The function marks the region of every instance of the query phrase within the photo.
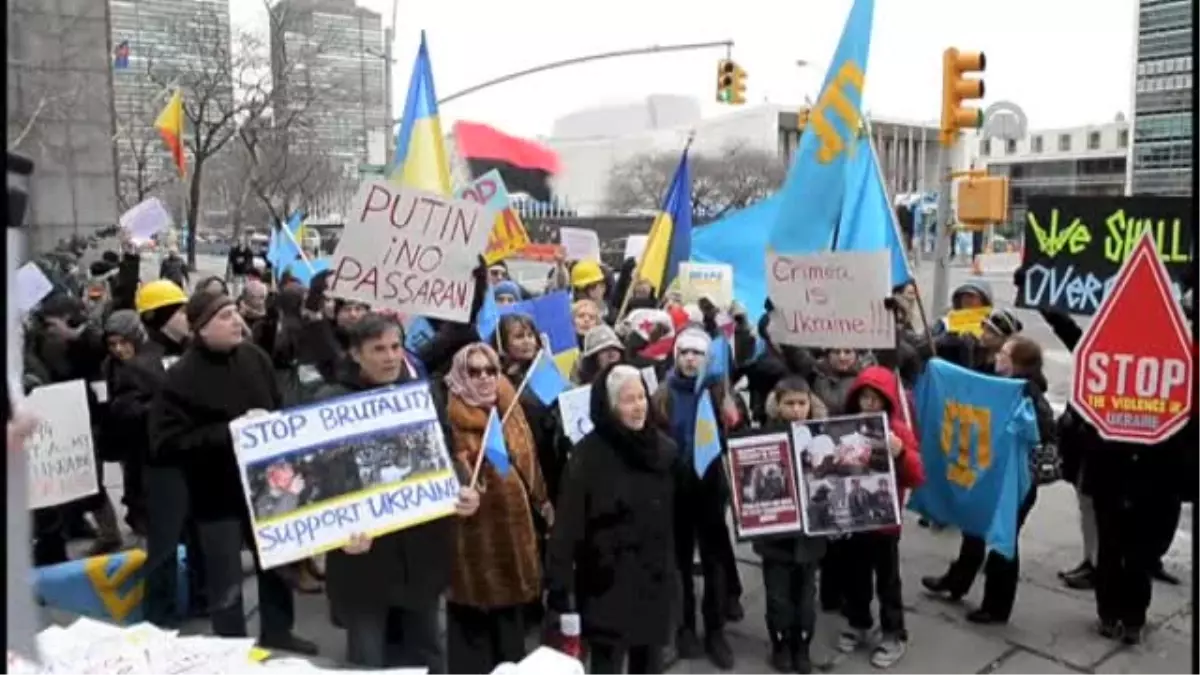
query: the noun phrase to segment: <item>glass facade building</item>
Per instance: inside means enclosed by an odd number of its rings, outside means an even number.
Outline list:
[[[1195,0],[1139,0],[1133,102],[1133,139],[1129,177],[1131,193],[1191,195],[1195,187],[1195,168],[1193,164],[1194,128],[1192,118],[1195,50],[1193,16]]]

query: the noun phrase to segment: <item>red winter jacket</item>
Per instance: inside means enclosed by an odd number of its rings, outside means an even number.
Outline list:
[[[900,407],[901,401],[897,379],[893,371],[881,366],[870,366],[861,372],[850,387],[844,409],[847,415],[860,413],[857,397],[863,387],[869,387],[883,395],[887,403],[887,409],[889,430],[899,438],[904,450],[895,460],[899,505],[903,508],[909,491],[921,486],[926,481],[918,441],[912,429],[905,421],[905,416]],[[915,418],[915,408],[909,407],[909,413]]]

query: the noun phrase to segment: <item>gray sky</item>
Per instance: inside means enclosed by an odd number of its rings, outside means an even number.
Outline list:
[[[399,0],[394,91],[396,116],[400,113],[421,28],[427,31],[437,89],[440,97],[505,73],[555,60],[615,49],[729,39],[735,42],[733,57],[749,74],[747,104],[767,102],[797,105],[819,87],[852,0],[690,0],[606,0],[603,4],[554,0],[462,0],[455,2]],[[865,94],[866,108],[878,116],[932,120],[940,115],[941,53],[947,46],[985,51],[988,61],[985,103],[1008,99],[1024,107],[1034,129],[1105,122],[1130,108],[1136,0],[877,0]],[[723,49],[678,54],[637,57],[585,65],[529,77],[446,104],[440,111],[444,127],[457,118],[485,122],[521,136],[547,135],[556,117],[597,104],[635,101],[653,93],[686,94],[700,99],[705,118],[717,117],[730,109],[715,102],[716,63]],[[259,2],[232,1],[234,23],[247,27],[266,25]],[[392,0],[358,0],[358,4],[382,13],[386,25],[390,20]],[[797,58],[814,64],[802,70],[795,65]]]

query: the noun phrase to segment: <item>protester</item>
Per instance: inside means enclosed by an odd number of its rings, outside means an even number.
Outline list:
[[[964,533],[958,556],[943,576],[922,578],[922,585],[931,592],[947,594],[955,602],[968,593],[981,567],[985,568],[986,578],[983,600],[979,608],[967,614],[967,621],[980,624],[1007,623],[1012,611],[1019,577],[1019,548],[1014,548],[1013,557],[1009,559],[994,551],[987,551],[984,538]],[[1033,402],[1037,416],[1040,440],[1039,447],[1057,448],[1057,434],[1054,413],[1045,397],[1047,385],[1043,371],[1043,358],[1040,346],[1029,338],[1016,335],[1005,342],[995,359],[996,375],[1026,379],[1026,396]],[[1018,541],[1020,529],[1037,500],[1038,447],[1022,447],[1016,455],[1027,459],[1032,477],[1028,492],[1018,506],[1016,521]]]
[[[147,352],[148,336],[140,318],[134,310],[119,310],[110,315],[104,326],[104,333],[109,353],[104,365],[105,383],[110,399],[105,435],[110,443],[123,449],[120,459],[122,470],[123,503],[126,507],[126,522],[136,535],[145,536],[147,532],[147,511],[143,475],[146,456],[146,432],[148,401],[136,399],[136,389],[126,384],[127,379],[138,377],[127,370],[138,367],[130,363],[140,354]],[[138,365],[147,365],[144,358]]]
[[[542,475],[546,483],[548,499],[553,503],[557,501],[559,487],[566,462],[566,456],[559,442],[561,434],[557,406],[544,404],[532,390],[524,388],[520,397],[521,407],[531,430]],[[533,319],[525,314],[510,314],[501,318],[496,334],[504,374],[512,384],[519,386],[526,379],[535,360],[539,358],[548,360],[551,366],[557,368],[550,353],[545,348]],[[549,532],[539,532],[539,537],[544,538]]]
[[[584,337],[582,350],[571,375],[572,382],[580,386],[591,383],[599,372],[609,366],[622,360],[624,349],[622,344],[613,328],[602,323],[591,328]]]
[[[260,348],[244,340],[243,325],[232,299],[222,294],[198,293],[189,298],[185,311],[195,339],[178,362],[168,370],[165,383],[150,413],[151,452],[178,461],[184,470],[193,517],[197,520],[201,546],[205,554],[209,609],[214,635],[240,637],[247,634],[242,588],[241,548],[247,543],[256,552],[250,533],[250,524],[239,469],[228,428],[229,422],[247,415],[256,416],[281,407],[282,401],[269,358]],[[256,557],[262,647],[315,655],[317,645],[293,635],[294,612],[292,592],[277,572],[262,569]]]
[[[763,583],[766,596],[766,624],[771,646],[770,662],[777,671],[785,673],[811,673],[813,667],[809,648],[815,631],[816,570],[828,544],[823,538],[812,538],[798,533],[757,538],[752,546],[762,560]],[[783,379],[775,387],[766,404],[769,423],[784,427],[790,434],[790,424],[828,417],[823,401],[812,393],[807,381],[800,377],[791,376]],[[822,579],[826,573],[822,568]]]
[[[159,279],[167,280],[185,289],[190,287],[190,273],[186,262],[179,255],[178,247],[171,245],[167,251],[167,256],[161,260],[159,272]]]
[[[583,348],[583,340],[587,333],[593,328],[600,323],[600,309],[598,304],[589,298],[582,298],[574,301],[572,305],[572,318],[580,347]]]
[[[596,304],[599,318],[606,316],[608,312],[607,296],[608,286],[605,275],[598,262],[587,260],[581,260],[574,264],[570,272],[570,282],[575,294],[576,300],[588,299]]]
[[[871,664],[878,668],[889,668],[906,655],[908,636],[905,624],[899,556],[900,526],[889,529],[851,534],[844,543],[844,557],[847,567],[843,577],[844,589],[843,612],[850,626],[838,639],[838,651],[850,654],[865,645],[873,622],[871,604],[873,590],[878,600],[882,637],[871,653]],[[887,446],[895,465],[899,504],[905,503],[905,493],[920,486],[925,481],[919,446],[900,406],[906,405],[895,375],[884,367],[872,366],[863,370],[848,393],[844,412],[848,414],[869,413],[887,413],[889,430]]]
[[[255,254],[249,243],[248,236],[242,235],[229,250],[227,261],[227,276],[231,285],[231,289],[239,293],[243,290],[247,275],[253,270]]]
[[[505,306],[518,303],[522,300],[522,292],[519,286],[516,282],[507,279],[498,282],[493,286],[493,290],[495,301],[498,306]]]
[[[665,667],[663,650],[671,639],[672,614],[679,588],[673,545],[675,476],[679,466],[675,445],[650,423],[647,391],[639,370],[627,365],[610,365],[601,371],[591,391],[590,414],[594,428],[576,447],[562,492],[547,560],[548,607],[558,614],[581,610],[583,634],[591,650],[591,673],[623,673],[627,662],[630,673],[663,673]]]
[[[361,533],[344,549],[326,554],[327,591],[332,612],[346,629],[346,663],[369,668],[427,668],[434,673],[444,672],[445,660],[439,633],[439,601],[449,586],[454,559],[455,525],[452,519],[439,519],[373,539]],[[357,366],[356,372],[343,371],[341,380],[323,387],[316,398],[323,400],[383,386],[413,382],[422,376],[404,352],[402,331],[393,319],[370,313],[348,330],[349,356]],[[461,489],[456,510],[460,517],[470,517],[479,506],[479,493],[466,485],[470,475],[458,464]],[[444,405],[438,400],[434,406],[444,414]]]
[[[229,291],[228,286],[223,278],[219,276],[213,275],[200,280],[195,286],[193,294],[200,294],[204,293],[225,295],[229,295]]]
[[[525,654],[524,606],[540,597],[541,589],[537,542],[533,517],[542,517],[552,527],[553,513],[538,464],[532,432],[518,403],[514,387],[501,375],[499,357],[490,346],[476,342],[459,350],[445,379],[449,392],[447,411],[455,460],[472,473],[481,455],[490,411],[503,419],[503,438],[512,468],[504,475],[489,461],[484,461],[479,476],[480,507],[476,515],[459,523],[457,538],[457,556],[446,606],[448,668],[451,673],[490,673],[499,663],[520,661]]]

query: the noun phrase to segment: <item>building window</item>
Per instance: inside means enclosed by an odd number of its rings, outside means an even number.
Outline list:
[[[1068,134],[1060,134],[1058,137],[1058,150],[1062,152],[1069,152],[1071,149],[1071,136]]]
[[[1126,128],[1118,131],[1118,136],[1117,143],[1119,148],[1127,148],[1129,140],[1129,132]]]
[[[1034,136],[1031,141],[1031,148],[1032,152],[1037,153],[1043,152],[1043,137],[1039,135],[1040,136]]]
[[[1010,139],[1006,141],[1005,147],[1005,151],[1006,155],[1012,155],[1016,153],[1017,149],[1017,144],[1016,140]]]
[[[983,139],[980,143],[980,153],[984,156],[989,156],[991,153],[991,144],[990,139]]]
[[[1089,150],[1099,150],[1101,143],[1101,134],[1097,131],[1093,131],[1088,134],[1087,145]]]

